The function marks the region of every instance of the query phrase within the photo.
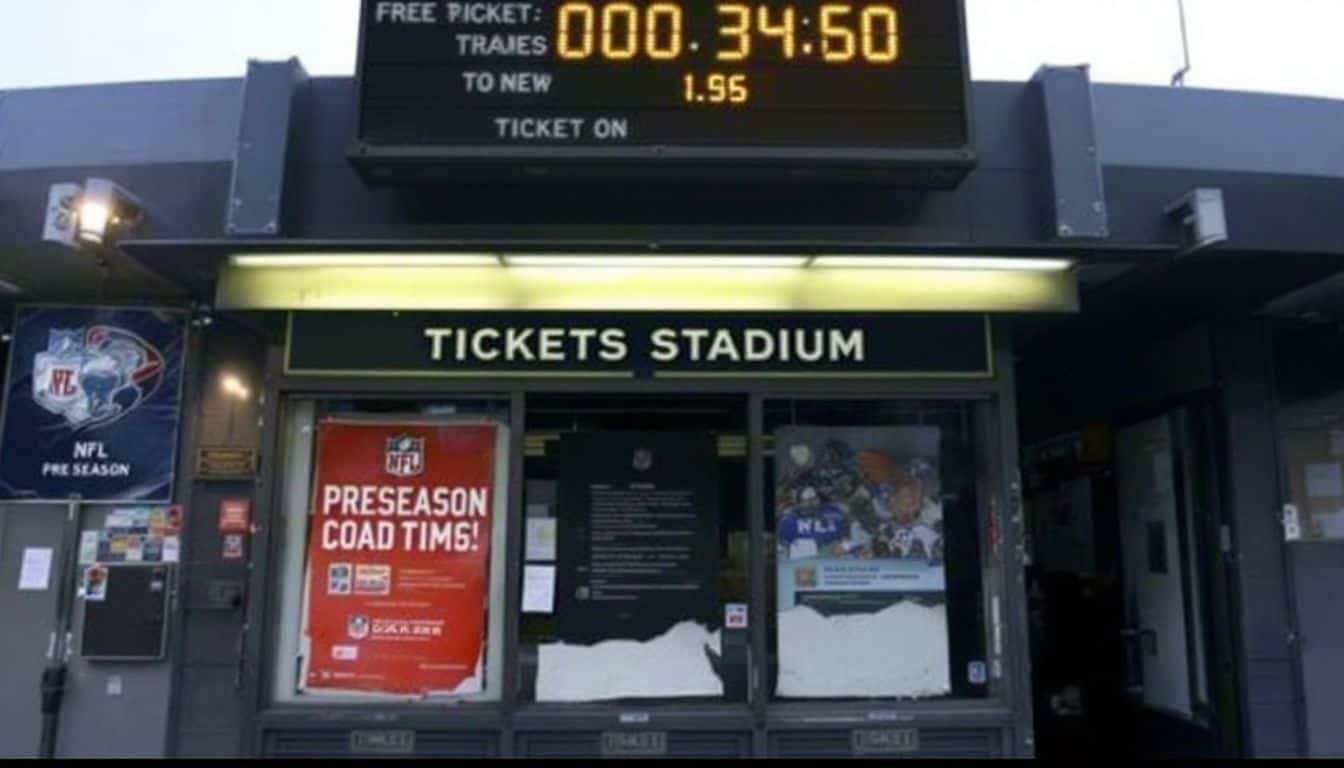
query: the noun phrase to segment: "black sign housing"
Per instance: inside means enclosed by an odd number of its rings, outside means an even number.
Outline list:
[[[974,163],[964,0],[858,0],[846,3],[797,0],[740,3],[698,0],[476,2],[364,0],[357,74],[357,136],[351,157],[370,181],[384,182],[449,175],[526,173],[529,178],[660,174],[748,179],[785,176],[907,181],[921,186],[954,187]]]
[[[286,366],[290,375],[331,376],[373,375],[414,377],[605,376],[614,378],[789,377],[991,378],[993,374],[988,317],[974,314],[746,313],[381,312],[341,311],[291,313]]]

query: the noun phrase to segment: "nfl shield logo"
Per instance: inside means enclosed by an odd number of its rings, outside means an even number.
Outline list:
[[[407,478],[419,476],[424,472],[424,439],[407,436],[402,436],[388,440],[385,471],[393,477]]]
[[[33,361],[33,399],[37,405],[51,414],[63,417],[72,428],[92,427],[112,423],[131,412],[153,395],[162,381],[165,364],[163,353],[132,332],[111,326],[96,326],[82,329],[50,330],[47,350],[36,354]]]
[[[352,615],[347,617],[347,632],[350,638],[356,640],[361,640],[368,637],[371,623],[368,617],[360,615]]]

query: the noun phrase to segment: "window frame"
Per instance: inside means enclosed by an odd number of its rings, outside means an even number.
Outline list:
[[[838,727],[838,723],[913,722],[922,727],[949,725],[1003,728],[1010,752],[1030,738],[1030,680],[1024,597],[1007,588],[1021,577],[1022,537],[1019,484],[1015,471],[1017,454],[1011,358],[996,339],[994,378],[978,379],[746,379],[660,380],[465,379],[452,381],[374,377],[313,378],[284,376],[282,347],[272,348],[272,377],[266,392],[264,450],[268,453],[259,481],[263,509],[254,547],[247,608],[248,628],[240,670],[249,736],[259,753],[263,729],[302,724],[432,722],[435,728],[520,730],[528,728],[629,727],[631,720],[656,717],[659,729],[682,727],[706,730]],[[747,398],[749,528],[751,532],[751,636],[750,699],[745,703],[678,705],[655,700],[572,705],[525,703],[519,698],[517,662],[521,601],[525,419],[529,394],[739,394]],[[285,483],[284,417],[293,399],[338,400],[496,399],[508,402],[510,426],[503,687],[499,700],[427,707],[393,703],[330,704],[325,706],[277,703],[271,692],[280,621],[274,590],[281,560],[270,530],[278,516]],[[760,619],[767,616],[765,557],[761,542],[765,519],[763,429],[765,400],[812,400],[973,400],[984,404],[986,418],[977,419],[976,443],[988,460],[984,501],[1001,543],[998,550],[983,549],[990,677],[998,684],[986,699],[875,702],[871,700],[773,701],[762,668],[770,623]],[[997,622],[991,617],[990,601],[998,601]],[[982,542],[992,535],[982,526]]]

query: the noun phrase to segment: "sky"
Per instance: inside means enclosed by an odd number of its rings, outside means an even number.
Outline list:
[[[349,75],[354,69],[359,0],[0,0],[0,89],[108,82],[242,76],[248,58],[272,60],[298,56],[312,75]],[[1100,82],[1167,85],[1182,63],[1178,0],[968,0],[973,77],[978,80],[1026,80],[1041,65],[1092,64],[1093,78]],[[1185,0],[1193,67],[1185,82],[1191,87],[1265,91],[1344,99],[1344,0]]]

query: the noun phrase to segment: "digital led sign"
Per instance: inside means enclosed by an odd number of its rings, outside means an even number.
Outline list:
[[[516,159],[526,161],[636,160],[648,163],[770,161],[799,164],[838,162],[969,166],[972,160],[963,0],[907,0],[720,2],[709,0],[622,0],[482,2],[364,0],[359,72],[357,158]]]

